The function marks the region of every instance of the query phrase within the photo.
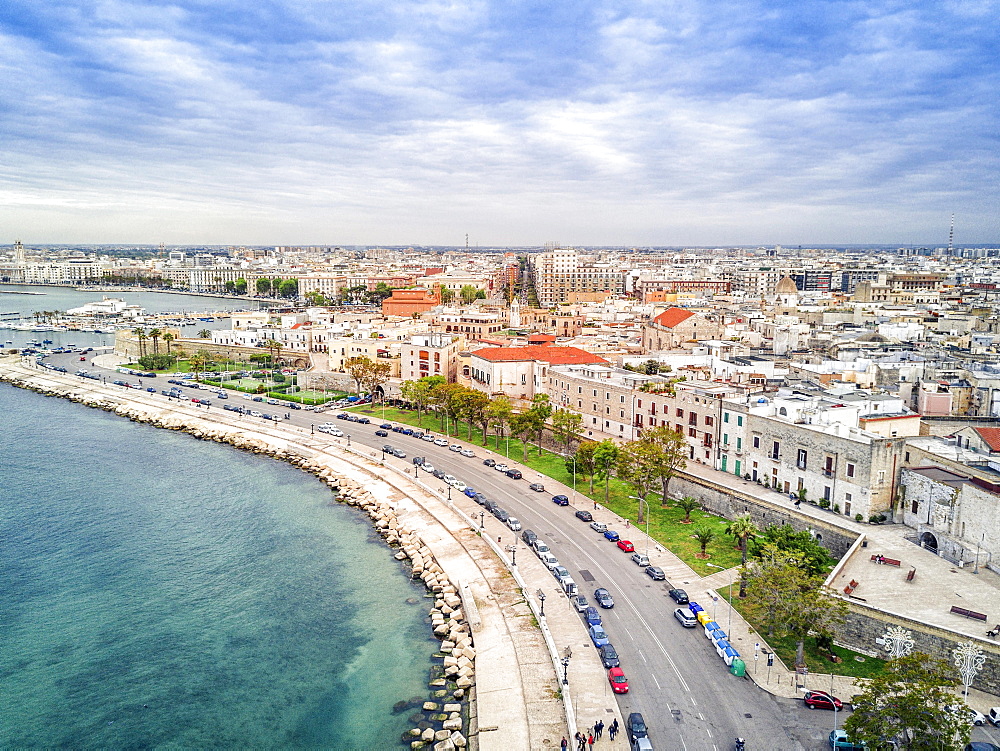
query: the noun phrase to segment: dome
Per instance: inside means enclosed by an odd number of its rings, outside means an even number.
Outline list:
[[[790,277],[786,275],[777,284],[775,288],[775,294],[797,294],[798,290],[795,281]]]

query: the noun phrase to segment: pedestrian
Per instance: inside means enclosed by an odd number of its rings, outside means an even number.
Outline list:
[[[577,743],[577,747],[578,751],[586,751],[585,747],[586,743],[586,739],[581,732],[577,731],[575,735],[575,739]]]
[[[603,734],[604,724],[602,720],[599,720],[595,727],[595,736],[597,740],[600,740]]]
[[[501,544],[502,540],[502,537],[498,536],[497,543],[500,544]]]
[[[615,718],[611,726],[610,731],[614,735],[611,735],[612,739],[618,734],[619,730],[619,724],[617,718]]]
[[[560,747],[561,751],[567,751],[568,747],[568,742],[566,738],[562,736]]]
[[[612,726],[609,726],[609,739],[613,742],[615,738],[616,734],[616,729],[614,725],[610,725]]]
[[[626,519],[625,522],[625,527],[628,528],[630,523],[628,519]]]
[[[591,751],[592,751],[595,741],[594,735],[592,733],[588,738],[588,742],[590,750]]]

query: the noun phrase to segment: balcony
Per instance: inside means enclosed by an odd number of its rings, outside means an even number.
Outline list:
[[[824,476],[830,478],[834,476],[834,470],[827,468],[822,471],[822,472]]]

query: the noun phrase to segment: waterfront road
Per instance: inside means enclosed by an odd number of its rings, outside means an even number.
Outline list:
[[[469,444],[478,456],[469,459],[433,443],[390,432],[388,439],[373,435],[381,421],[375,408],[369,425],[334,419],[334,412],[316,413],[300,410],[288,412],[290,419],[282,422],[306,429],[327,420],[339,426],[354,443],[377,449],[388,443],[406,452],[406,459],[385,459],[413,473],[412,457],[421,456],[485,494],[539,535],[549,546],[591,601],[595,587],[606,587],[616,600],[614,609],[601,609],[605,627],[620,656],[631,690],[617,699],[622,715],[641,711],[649,727],[655,749],[730,749],[737,734],[747,739],[749,749],[814,749],[823,747],[834,720],[830,713],[807,711],[800,700],[777,698],[754,686],[750,681],[732,676],[699,629],[684,629],[671,617],[674,607],[665,582],[653,582],[626,554],[573,515],[577,508],[585,508],[625,537],[629,537],[619,518],[578,494],[576,506],[560,507],[550,501],[554,492],[573,496],[571,491],[511,461],[526,474],[523,480],[514,480],[482,464],[485,455],[503,459]],[[527,581],[548,582],[541,587],[547,594],[546,608],[571,608],[571,604],[517,534],[486,513],[486,532],[515,548],[515,556]],[[186,395],[211,398],[213,412],[226,403],[287,414],[279,407],[248,402],[234,395],[227,401],[216,400],[204,392],[186,388]],[[582,623],[577,635],[558,649],[593,650]],[[483,508],[453,490],[452,496],[466,512],[477,519]],[[48,360],[74,371],[78,358],[53,356]],[[421,471],[419,479],[446,492],[444,483]],[[107,381],[122,380],[136,384],[138,379],[107,370]],[[547,485],[544,494],[531,491],[527,485],[535,480]],[[164,388],[165,378],[143,381],[143,385]],[[459,438],[450,442],[468,445]],[[655,549],[650,556],[657,563]]]

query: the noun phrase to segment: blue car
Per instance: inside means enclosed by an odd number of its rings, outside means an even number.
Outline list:
[[[608,530],[604,532],[605,538],[610,541],[615,542],[621,540],[619,535],[616,531]]]
[[[467,497],[475,499],[476,494],[477,494],[475,490],[471,487],[467,487],[464,492],[464,493]]]
[[[569,506],[569,500],[567,496],[563,495],[557,495],[552,498],[552,502],[558,505],[563,506]]]
[[[588,606],[585,612],[585,618],[588,626],[600,625],[603,623],[600,615],[596,608],[592,606]]]
[[[588,633],[592,641],[597,648],[610,643],[610,640],[608,636],[601,625],[595,625],[588,628]]]
[[[601,607],[604,608],[609,609],[614,607],[614,601],[608,590],[604,588],[597,588],[594,593],[594,598]]]

